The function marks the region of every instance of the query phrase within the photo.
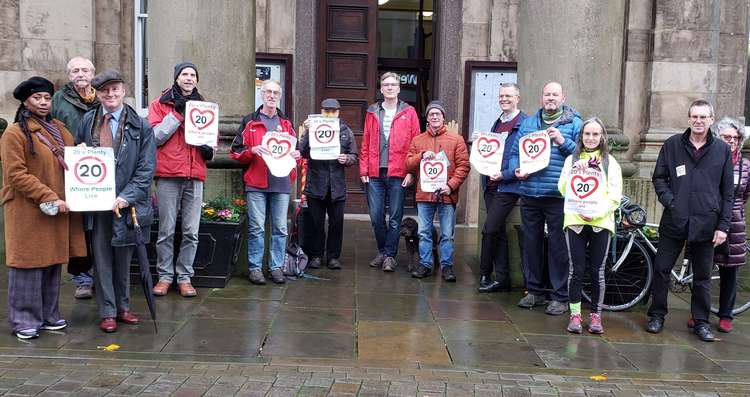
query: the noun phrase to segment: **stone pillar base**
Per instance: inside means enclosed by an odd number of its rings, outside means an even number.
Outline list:
[[[662,145],[666,140],[673,135],[682,132],[677,129],[649,129],[641,138],[641,151],[634,156],[634,160],[637,165],[638,172],[637,176],[646,178],[650,178],[653,172],[658,155]]]

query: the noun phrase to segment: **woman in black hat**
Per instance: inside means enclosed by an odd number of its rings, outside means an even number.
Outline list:
[[[67,167],[64,158],[64,146],[72,146],[74,142],[72,135],[65,128],[63,123],[50,117],[51,99],[54,89],[51,82],[41,77],[33,77],[17,85],[12,95],[21,102],[12,125],[8,127],[0,139],[0,156],[3,185],[0,196],[3,206],[5,221],[6,265],[10,268],[8,282],[8,315],[13,333],[20,339],[37,338],[39,330],[58,330],[67,327],[66,321],[60,317],[58,306],[61,264],[68,262],[70,257],[81,257],[86,255],[81,218],[69,214],[64,194],[64,172]]]

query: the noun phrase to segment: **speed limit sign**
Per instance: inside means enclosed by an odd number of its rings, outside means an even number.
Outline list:
[[[327,118],[320,115],[309,115],[310,125],[309,133],[310,157],[315,160],[333,160],[337,159],[341,151],[339,135],[340,133],[340,126],[339,119],[335,118]]]
[[[115,200],[115,187],[114,154],[112,148],[103,148],[65,147],[65,159],[67,164],[73,164],[65,173],[65,200],[72,211],[103,211],[111,209]]]

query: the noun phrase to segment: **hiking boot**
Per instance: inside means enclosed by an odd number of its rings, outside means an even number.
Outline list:
[[[453,266],[444,266],[441,270],[442,277],[444,281],[449,282],[456,282],[456,276],[453,270]]]
[[[568,305],[569,304],[553,300],[547,306],[545,313],[549,315],[562,315],[568,311]]]
[[[77,299],[91,299],[92,297],[92,286],[90,285],[79,285],[81,286],[77,286],[75,291],[74,298]]]
[[[541,306],[547,304],[547,301],[544,296],[539,295],[535,295],[531,293],[529,293],[519,301],[517,305],[520,307],[530,309],[536,306]]]
[[[382,265],[382,270],[386,272],[392,272],[396,269],[397,265],[397,260],[393,257],[385,257],[385,258]]]
[[[339,270],[341,269],[341,265],[340,261],[336,258],[330,258],[327,263],[327,267],[332,270]]]
[[[66,320],[62,319],[60,319],[53,323],[46,323],[42,325],[41,330],[45,330],[52,331],[60,330],[66,328],[68,324],[67,324]]]
[[[384,264],[385,256],[379,253],[370,261],[369,266],[372,267],[380,267]]]
[[[420,264],[415,271],[410,274],[414,278],[421,279],[428,276],[432,275],[432,269],[424,266]]]
[[[591,313],[589,319],[588,332],[592,334],[602,334],[603,330],[601,318],[601,315],[597,313]]]
[[[567,327],[567,331],[571,333],[581,334],[582,332],[582,323],[581,314],[572,314],[570,317],[569,323]]]
[[[250,269],[248,276],[248,280],[253,284],[260,285],[264,285],[266,284],[266,280],[261,270],[259,269],[252,269],[251,271]]]
[[[286,282],[286,278],[280,268],[276,268],[278,269],[273,269],[270,271],[270,275],[273,282],[277,284],[283,284]]]
[[[732,321],[732,319],[726,318],[721,318],[719,322],[718,329],[720,332],[727,333],[731,332],[733,328]]]
[[[26,329],[15,332],[15,336],[18,338],[23,340],[36,338],[40,335],[36,329],[30,328],[32,329]]]
[[[312,257],[308,263],[308,267],[312,269],[317,269],[321,268],[321,265],[322,261],[320,257],[314,256],[316,257]]]

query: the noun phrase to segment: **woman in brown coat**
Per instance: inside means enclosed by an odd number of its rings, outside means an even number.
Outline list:
[[[8,285],[9,319],[14,334],[21,339],[37,338],[39,330],[58,330],[67,327],[66,321],[60,318],[58,304],[61,264],[67,263],[70,257],[86,256],[82,225],[80,216],[69,214],[64,195],[64,146],[72,146],[74,141],[62,122],[49,117],[52,96],[54,89],[52,83],[42,77],[32,77],[17,86],[13,94],[21,103],[16,115],[14,124],[8,127],[0,139],[0,161],[2,161],[3,185],[0,195],[4,208],[6,253],[6,265],[10,268]]]

